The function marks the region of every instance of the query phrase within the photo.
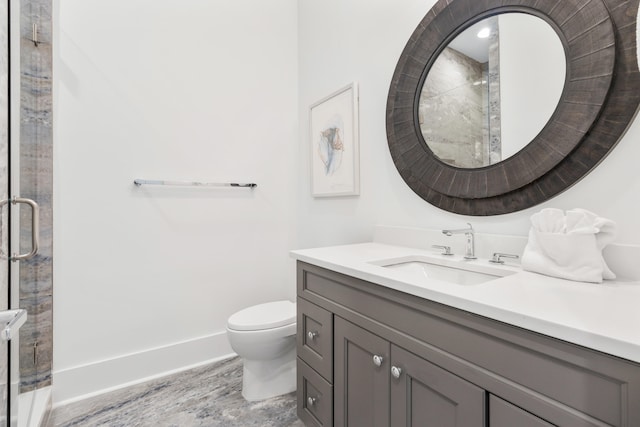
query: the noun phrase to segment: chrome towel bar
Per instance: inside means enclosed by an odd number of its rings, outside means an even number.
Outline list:
[[[137,186],[148,185],[177,186],[183,186],[206,187],[226,187],[253,188],[257,187],[257,183],[218,183],[206,182],[184,181],[156,180],[135,179],[133,183]]]

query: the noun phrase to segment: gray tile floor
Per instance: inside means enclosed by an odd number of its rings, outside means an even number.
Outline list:
[[[145,383],[112,392],[55,409],[52,413],[47,427],[70,426],[90,427],[97,426],[122,427],[145,426],[157,426],[196,427],[203,426],[246,427],[250,426],[271,427],[304,427],[301,421],[297,419],[295,393],[258,402],[246,402],[241,395],[241,384],[242,366],[240,358],[232,358],[224,361],[182,372]]]

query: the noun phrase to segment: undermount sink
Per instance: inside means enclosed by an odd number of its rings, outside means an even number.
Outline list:
[[[516,271],[503,268],[486,265],[472,264],[467,261],[442,259],[432,258],[424,256],[409,256],[398,258],[381,260],[372,262],[372,264],[391,269],[410,275],[414,278],[439,280],[460,285],[474,285],[490,281],[516,273]]]

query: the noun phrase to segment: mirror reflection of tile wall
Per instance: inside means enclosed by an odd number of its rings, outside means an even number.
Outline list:
[[[483,140],[486,134],[483,130],[486,97],[483,93],[483,75],[486,75],[485,65],[478,62],[454,49],[446,47],[434,63],[424,84],[420,101],[420,124],[425,141],[434,153],[443,161],[452,165],[468,167],[478,167],[483,165]]]
[[[423,137],[430,149],[444,162],[454,166],[466,168],[478,168],[502,161],[500,94],[500,53],[498,19],[493,17],[486,20],[493,28],[487,54],[489,60],[481,61],[451,47],[446,47],[440,54],[429,71],[422,90],[419,108],[419,119]]]

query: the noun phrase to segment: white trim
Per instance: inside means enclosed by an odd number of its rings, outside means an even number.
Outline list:
[[[53,372],[53,408],[57,407],[115,390],[227,358],[235,355],[228,342],[225,331],[210,335],[147,350]]]

